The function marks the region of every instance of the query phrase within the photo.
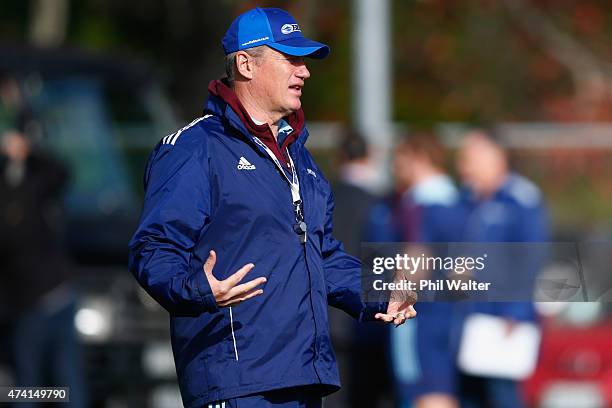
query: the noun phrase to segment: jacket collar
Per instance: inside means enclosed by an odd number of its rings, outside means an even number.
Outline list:
[[[240,101],[235,93],[223,78],[222,80],[214,80],[209,83],[210,98],[207,102],[206,110],[226,118],[232,126],[248,137],[256,136],[267,146],[273,151],[277,158],[286,164],[288,163],[285,153],[286,148],[299,138],[300,145],[304,143],[307,136],[304,126],[304,114],[302,108],[284,118],[287,123],[293,128],[293,132],[286,138],[281,146],[278,145],[268,124],[259,125],[254,122]],[[300,137],[303,133],[304,137]]]

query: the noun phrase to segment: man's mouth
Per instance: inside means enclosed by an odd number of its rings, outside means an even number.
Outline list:
[[[296,91],[297,92],[301,94],[302,86],[298,85],[292,85],[294,86],[290,86],[289,88]]]

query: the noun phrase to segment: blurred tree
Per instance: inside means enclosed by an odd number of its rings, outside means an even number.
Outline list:
[[[428,125],[441,121],[500,120],[612,120],[609,42],[612,38],[612,2],[593,0],[424,0],[416,1],[394,0],[393,4],[394,116],[396,120]],[[331,2],[299,0],[290,2],[279,0],[172,0],[29,0],[3,0],[0,16],[0,38],[51,45],[62,44],[126,54],[150,61],[166,73],[171,92],[185,120],[200,113],[209,79],[222,76],[222,54],[220,40],[232,19],[241,12],[256,5],[286,7],[296,16],[308,34],[330,45],[333,51],[327,60],[309,62],[313,76],[305,90],[303,101],[309,119],[349,121],[351,109],[351,0]]]
[[[612,85],[612,74],[610,61],[605,61],[576,39],[570,32],[560,30],[550,18],[531,4],[523,0],[501,0],[518,27],[522,28],[538,42],[542,49],[566,68],[571,77],[574,92],[572,96],[574,108],[565,112],[565,116],[557,119],[576,120],[593,120],[612,119],[607,108],[611,107]],[[576,22],[579,28],[586,32],[595,33],[601,30],[601,13],[595,5],[591,4],[586,7],[580,6],[575,9]]]
[[[173,99],[180,115],[185,121],[201,114],[209,80],[221,76],[223,69],[222,51],[220,47],[220,39],[232,19],[233,1],[204,2],[197,0],[133,0],[129,2],[121,0],[83,0],[74,5],[74,16],[68,41],[82,47],[115,52],[147,60],[157,66],[165,75]]]
[[[459,2],[431,0],[414,2],[395,1],[394,6],[395,57],[396,89],[402,90],[396,93],[396,118],[413,122],[524,120],[612,120],[612,107],[609,82],[609,50],[601,44],[609,43],[612,33],[610,29],[612,3],[593,0],[578,1],[574,0],[467,0]]]

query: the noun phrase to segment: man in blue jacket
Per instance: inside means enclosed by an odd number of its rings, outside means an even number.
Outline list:
[[[395,148],[393,167],[396,184],[403,187],[397,222],[401,228],[401,241],[423,243],[427,252],[434,256],[444,254],[445,244],[460,241],[463,219],[459,203],[460,195],[452,180],[445,172],[446,152],[435,135],[427,132],[418,132],[403,139]],[[455,365],[456,356],[451,346],[451,333],[454,303],[435,298],[421,304],[418,318],[391,332],[390,340],[395,381],[402,408],[457,408],[459,404],[456,398],[457,376]],[[446,279],[449,277],[440,271],[432,271],[427,279]]]
[[[321,407],[321,397],[338,389],[340,384],[328,329],[327,304],[341,308],[360,321],[377,319],[398,325],[416,314],[410,302],[368,305],[361,300],[360,262],[344,252],[342,244],[332,236],[333,200],[329,185],[304,146],[307,136],[300,99],[304,83],[310,76],[303,57],[324,58],[330,51],[326,45],[304,38],[296,21],[283,10],[257,8],[244,13],[233,22],[222,41],[226,57],[227,78],[209,83],[210,96],[203,116],[162,139],[151,154],[145,173],[145,201],[140,224],[130,243],[130,269],[147,292],[169,311],[171,318],[171,338],[183,403],[187,408],[216,407]],[[241,284],[248,272],[259,277]]]
[[[458,170],[466,189],[462,202],[466,218],[462,240],[473,243],[502,242],[524,243],[547,242],[549,237],[549,227],[547,212],[541,191],[533,183],[510,169],[505,151],[490,134],[477,130],[467,133],[458,154]],[[460,314],[482,313],[499,317],[505,320],[509,335],[517,322],[536,322],[536,312],[534,306],[525,295],[533,293],[533,282],[543,255],[542,246],[534,245],[529,249],[526,244],[518,255],[510,250],[498,252],[508,256],[519,255],[505,263],[497,262],[495,271],[488,271],[497,275],[494,279],[504,278],[507,283],[506,294],[512,296],[511,289],[516,289],[518,294],[515,302],[501,302],[497,301],[465,303],[461,305]],[[520,395],[519,384],[512,379],[470,375],[463,375],[461,379],[462,407],[520,408],[525,406]]]

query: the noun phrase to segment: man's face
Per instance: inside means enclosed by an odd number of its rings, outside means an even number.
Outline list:
[[[488,195],[495,192],[500,186],[503,181],[506,170],[506,163],[505,158],[500,149],[477,133],[467,134],[458,153],[458,169],[463,182],[479,195]]]
[[[311,76],[305,64],[303,57],[296,57],[284,54],[268,47],[265,47],[263,54],[257,58],[256,69],[251,83],[257,95],[261,98],[259,102],[261,106],[270,112],[279,113],[281,117],[287,115],[300,109],[301,105],[300,99],[305,81]]]
[[[7,131],[0,139],[0,151],[10,159],[12,160],[21,161],[25,160],[28,156],[30,151],[30,145],[28,141],[20,132],[14,131]]]

